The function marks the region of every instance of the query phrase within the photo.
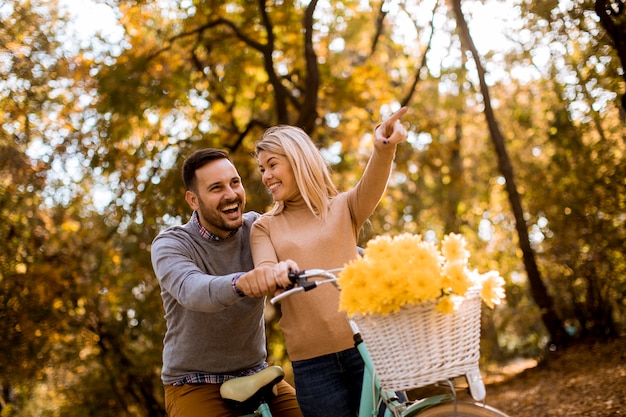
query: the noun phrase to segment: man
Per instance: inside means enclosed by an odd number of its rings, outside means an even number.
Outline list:
[[[169,417],[204,416],[236,416],[220,397],[219,388],[224,381],[234,377],[254,374],[267,366],[266,359],[267,355],[263,314],[265,295],[289,284],[287,273],[290,268],[297,269],[297,265],[290,260],[271,267],[253,269],[249,240],[250,227],[260,214],[253,212],[244,213],[245,193],[240,176],[225,151],[217,149],[203,149],[192,154],[183,164],[183,179],[186,189],[185,199],[193,211],[192,217],[186,225],[169,227],[154,239],[152,247],[152,264],[160,284],[167,326],[164,342],[162,380],[165,386],[165,406]],[[269,404],[274,416],[301,417],[295,397],[294,389],[282,380],[278,387],[278,396]]]

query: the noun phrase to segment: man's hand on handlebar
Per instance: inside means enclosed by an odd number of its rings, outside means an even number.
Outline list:
[[[298,266],[293,260],[286,260],[278,263],[272,266],[260,266],[248,272],[239,278],[236,283],[237,288],[247,296],[254,297],[261,297],[273,293],[278,289],[288,287],[291,283],[288,276],[290,270],[298,271]]]

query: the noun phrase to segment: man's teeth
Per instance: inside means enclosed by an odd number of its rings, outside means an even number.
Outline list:
[[[234,203],[227,206],[223,207],[222,211],[224,211],[237,210],[239,206],[238,204]]]

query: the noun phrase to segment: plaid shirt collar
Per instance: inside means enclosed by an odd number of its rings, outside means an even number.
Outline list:
[[[220,241],[224,240],[224,239],[214,234],[204,227],[200,222],[198,212],[194,210],[192,217],[192,222],[196,227],[200,235],[207,240],[212,241]],[[238,230],[233,230],[226,238],[226,239],[234,235]]]

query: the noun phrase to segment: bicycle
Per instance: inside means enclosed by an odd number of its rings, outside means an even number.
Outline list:
[[[485,403],[486,391],[476,360],[476,365],[463,370],[461,374],[452,374],[430,384],[413,383],[418,386],[389,387],[382,383],[377,373],[372,359],[355,320],[351,318],[347,318],[353,331],[355,344],[363,359],[365,366],[359,416],[410,417],[414,416],[425,417],[450,417],[454,416],[477,417],[509,417],[505,413]],[[275,304],[287,297],[296,293],[310,291],[323,284],[331,284],[339,288],[337,274],[342,268],[333,270],[313,269],[290,274],[290,280],[294,283],[282,293],[270,299],[271,304]],[[439,387],[446,387],[449,392],[442,394],[430,395],[410,399],[415,391],[428,385]],[[467,382],[467,388],[461,387],[453,381],[463,376]],[[460,401],[459,394],[467,391],[473,401]],[[309,281],[309,278],[322,278],[317,280]]]

